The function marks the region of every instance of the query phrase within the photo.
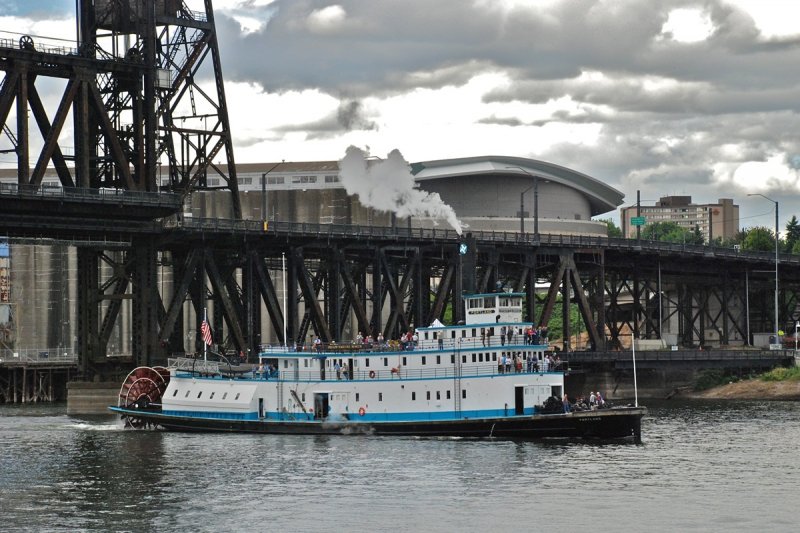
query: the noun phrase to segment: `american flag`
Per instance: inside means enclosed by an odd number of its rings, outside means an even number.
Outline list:
[[[206,319],[204,319],[201,325],[201,331],[202,337],[206,345],[212,345],[212,337],[210,327]]]

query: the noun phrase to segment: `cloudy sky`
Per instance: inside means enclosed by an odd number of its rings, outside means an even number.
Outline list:
[[[685,194],[702,203],[730,196],[741,205],[741,226],[774,225],[773,205],[760,197],[746,197],[747,192],[761,193],[781,202],[781,225],[800,209],[800,23],[800,2],[789,0],[607,0],[505,0],[215,0],[214,5],[237,162],[329,160],[343,158],[350,144],[382,157],[397,148],[408,162],[476,155],[506,155],[541,159],[582,171],[624,192],[627,203],[634,203],[637,189],[648,204],[664,195]],[[0,0],[0,37],[13,37],[15,32],[66,37],[74,36],[74,0]]]

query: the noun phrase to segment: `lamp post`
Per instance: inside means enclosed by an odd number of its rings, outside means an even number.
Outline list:
[[[778,278],[779,252],[779,208],[778,201],[772,199],[760,193],[752,193],[747,196],[759,196],[775,204],[775,283],[774,306],[774,329],[775,343],[779,342],[778,302],[779,294],[779,282]]]
[[[524,194],[533,189],[534,191],[534,207],[533,211],[534,225],[534,239],[538,241],[539,232],[538,225],[538,190],[539,176],[532,174],[523,168],[516,166],[510,166],[506,169],[515,169],[519,170],[533,178],[533,185],[523,190],[520,194],[520,233],[524,233]]]
[[[266,182],[266,176],[286,160],[281,160],[281,162],[275,164],[268,170],[261,175],[262,201],[262,219],[266,225],[268,219],[267,210]]]

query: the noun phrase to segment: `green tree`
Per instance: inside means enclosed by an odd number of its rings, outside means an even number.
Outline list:
[[[600,222],[605,222],[607,225],[607,236],[610,238],[622,238],[623,236],[622,230],[618,227],[612,219],[601,219]]]
[[[704,238],[698,227],[691,231],[681,227],[675,222],[666,221],[664,222],[656,222],[648,224],[641,230],[641,236],[643,239],[660,241],[664,242],[694,244],[703,244]]]
[[[786,224],[785,245],[785,250],[788,252],[793,253],[795,246],[800,240],[800,222],[794,214]]]
[[[759,227],[753,227],[745,230],[745,235],[741,245],[743,250],[750,251],[770,251],[775,249],[775,239],[773,231],[765,227]]]

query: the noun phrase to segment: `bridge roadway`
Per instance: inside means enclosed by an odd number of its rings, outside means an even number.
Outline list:
[[[59,194],[41,187],[25,190],[11,187],[0,190],[0,209],[14,214],[0,218],[0,235],[29,242],[76,244],[78,252],[78,350],[80,373],[90,378],[112,363],[106,349],[111,329],[124,318],[119,301],[131,299],[132,350],[139,365],[164,364],[167,354],[183,352],[187,331],[198,331],[203,309],[208,306],[216,337],[229,351],[254,353],[260,343],[283,340],[283,317],[285,313],[288,342],[307,342],[311,334],[339,342],[358,331],[382,332],[386,338],[395,338],[410,327],[443,319],[449,307],[454,321],[463,319],[462,292],[489,292],[499,285],[526,293],[526,316],[538,324],[547,325],[557,304],[561,306],[565,351],[570,351],[570,301],[578,306],[591,346],[598,350],[619,345],[632,329],[639,338],[660,338],[662,326],[673,320],[680,346],[743,344],[755,332],[773,332],[774,256],[771,252],[744,252],[726,248],[586,236],[474,231],[461,235],[451,229],[365,226],[252,220],[200,219],[173,214],[180,209],[179,196],[145,192],[65,191]],[[780,255],[781,328],[792,331],[799,312],[800,256]],[[122,250],[126,256],[110,269],[112,278],[103,279],[100,264],[114,261],[105,250]],[[158,264],[173,269],[173,284],[163,293],[157,277]],[[288,301],[284,309],[279,297],[282,258],[286,258]],[[536,285],[550,287],[547,296],[534,295]],[[266,313],[272,331],[263,331],[261,313]],[[184,313],[187,300],[191,302],[195,314]],[[655,295],[664,295],[661,315]],[[467,243],[467,254],[459,254],[460,243]]]

